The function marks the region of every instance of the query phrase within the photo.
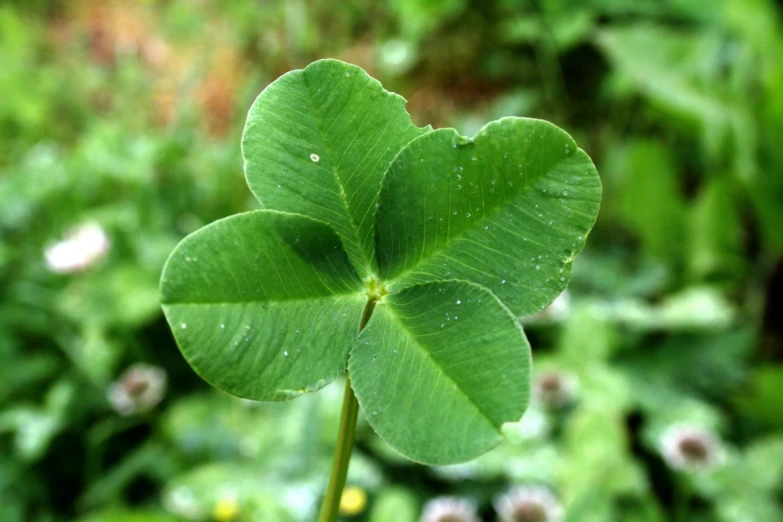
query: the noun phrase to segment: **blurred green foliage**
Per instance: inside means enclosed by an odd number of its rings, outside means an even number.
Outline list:
[[[202,225],[253,206],[243,178],[238,142],[247,108],[263,87],[285,71],[328,56],[356,63],[406,98],[415,122],[475,132],[483,122],[504,115],[543,117],[570,131],[596,161],[605,186],[603,210],[566,295],[539,316],[523,319],[534,348],[536,376],[567,375],[569,396],[558,408],[536,401],[521,423],[506,426],[508,441],[476,462],[439,468],[416,466],[399,457],[362,424],[348,482],[368,492],[368,504],[349,520],[415,522],[424,503],[438,494],[473,498],[485,520],[495,520],[492,501],[514,484],[547,485],[565,506],[569,522],[690,520],[694,521],[783,520],[783,263],[783,35],[780,4],[770,0],[396,0],[335,3],[322,0],[239,1],[41,1],[0,3],[0,521],[77,520],[99,522],[199,520],[311,521],[324,486],[339,413],[340,383],[293,403],[252,405],[212,391],[189,370],[176,349],[160,312],[157,287],[163,262],[180,237]],[[685,424],[711,432],[721,445],[721,460],[708,471],[675,471],[661,449],[667,430]],[[166,396],[149,410],[122,415],[112,408],[111,389],[133,388],[125,370],[139,361],[166,371]],[[83,223],[98,223],[111,246],[69,273],[53,273],[47,252]]]

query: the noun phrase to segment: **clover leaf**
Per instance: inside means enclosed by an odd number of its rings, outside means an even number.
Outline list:
[[[161,279],[162,306],[182,353],[197,373],[220,390],[252,400],[284,400],[319,388],[350,369],[346,406],[355,395],[373,429],[399,452],[420,463],[445,464],[469,460],[492,448],[500,440],[502,423],[519,421],[529,400],[530,347],[516,317],[540,311],[566,287],[575,255],[580,251],[595,220],[601,197],[600,181],[592,162],[565,132],[545,121],[508,117],[488,124],[473,138],[462,137],[454,129],[419,128],[412,124],[401,97],[390,93],[358,67],[334,60],[323,60],[281,76],[258,96],[249,113],[242,142],[247,182],[264,209],[222,219],[188,236],[173,250]]]

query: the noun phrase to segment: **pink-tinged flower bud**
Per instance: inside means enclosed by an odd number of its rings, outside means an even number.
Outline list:
[[[420,522],[479,522],[477,511],[475,504],[468,499],[456,497],[438,497],[429,501],[425,506],[421,515]]]
[[[662,435],[659,442],[659,449],[666,463],[674,469],[686,471],[707,471],[716,467],[720,462],[722,455],[721,444],[715,435],[701,427],[683,424],[676,424],[668,428]]]
[[[572,374],[558,370],[548,370],[542,372],[535,377],[533,387],[533,396],[537,403],[547,409],[559,409],[569,405],[575,401],[578,393],[578,386],[576,378]]]
[[[140,363],[129,367],[119,379],[110,385],[107,396],[112,406],[119,414],[124,416],[147,412],[156,406],[162,399],[165,392],[166,382],[166,373],[160,368]]]

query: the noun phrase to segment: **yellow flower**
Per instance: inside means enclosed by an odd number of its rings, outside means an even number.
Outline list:
[[[220,522],[230,522],[236,519],[236,518],[239,513],[239,505],[237,501],[234,497],[221,497],[216,503],[213,509],[212,514],[214,519]]]
[[[354,516],[360,514],[365,509],[367,502],[367,496],[364,490],[357,486],[350,486],[345,488],[341,496],[339,508],[340,514],[344,516]]]

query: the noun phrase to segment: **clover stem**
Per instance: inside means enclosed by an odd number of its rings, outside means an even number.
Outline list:
[[[319,522],[334,522],[338,520],[339,503],[346,480],[349,462],[355,437],[355,430],[359,407],[358,402],[351,386],[350,376],[346,375],[346,381],[337,446],[334,454],[329,482],[320,513]]]
[[[333,459],[330,477],[319,517],[319,522],[334,522],[338,521],[339,504],[346,481],[350,458],[355,438],[356,425],[359,409],[359,405],[351,385],[350,375],[346,371],[346,381],[337,444]],[[368,301],[363,313],[359,331],[361,332],[371,317],[377,299],[371,297]]]
[[[688,514],[690,499],[690,485],[684,476],[678,474],[675,484],[676,490],[675,488],[674,516],[673,520],[676,522],[686,522],[689,518]]]

